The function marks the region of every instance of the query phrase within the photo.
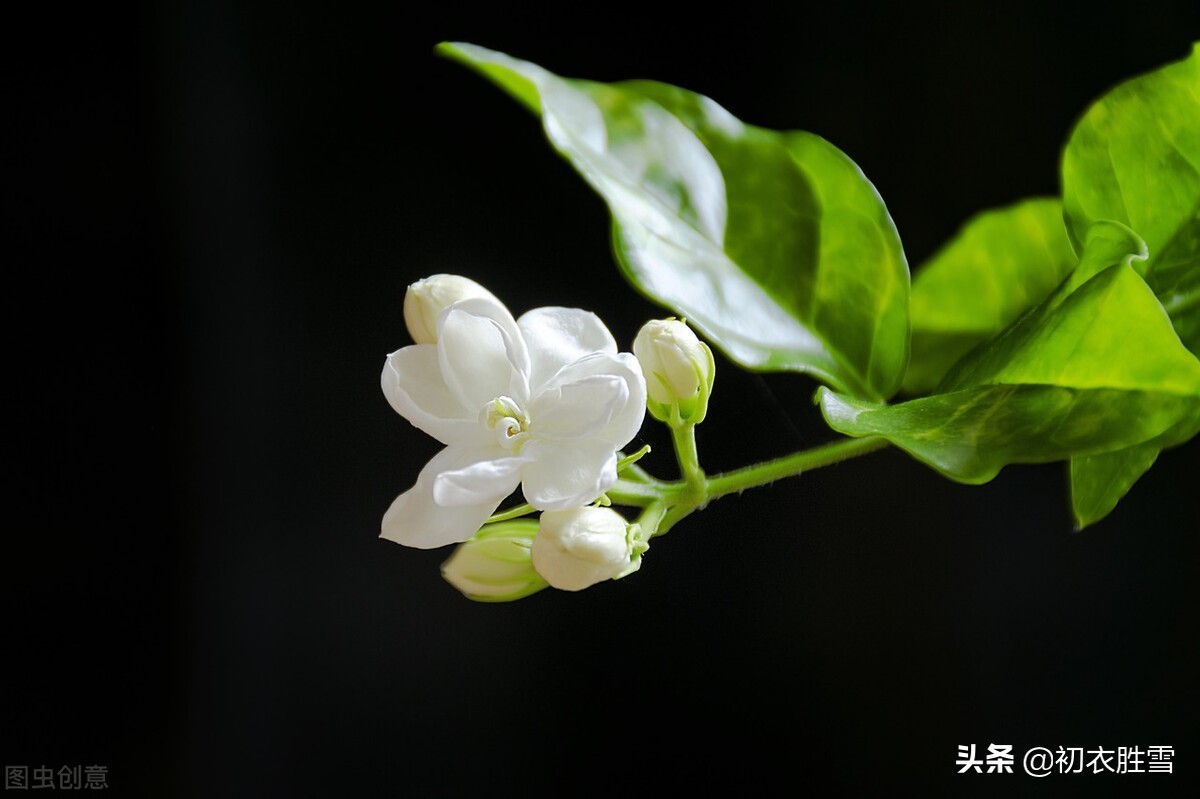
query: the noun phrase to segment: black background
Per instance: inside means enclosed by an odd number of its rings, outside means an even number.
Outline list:
[[[642,320],[662,315],[616,275],[603,205],[547,146],[535,120],[483,80],[431,54],[437,40],[458,38],[507,51],[573,77],[663,79],[712,96],[746,122],[819,132],[855,158],[888,202],[914,269],[974,211],[1057,190],[1057,154],[1075,116],[1114,82],[1185,55],[1200,26],[1193,2],[1062,9],[1035,2],[935,7],[791,4],[783,11],[741,3],[716,14],[643,5],[473,11],[447,3],[416,16],[402,4],[290,6],[217,0],[84,12],[55,9],[6,26],[8,393],[8,544],[2,557],[5,658],[0,707],[5,765],[107,764],[113,796],[568,795],[684,789],[697,780],[744,795],[775,790],[851,795],[901,788],[938,793],[1169,794],[1200,769],[1196,442],[1167,453],[1106,522],[1072,534],[1061,465],[1010,467],[986,487],[957,486],[890,450],[716,504],[655,543],[638,575],[576,594],[548,591],[510,606],[468,603],[438,576],[446,552],[408,550],[377,538],[380,515],[439,447],[391,411],[377,388],[384,354],[408,342],[400,310],[405,285],[431,272],[461,272],[486,284],[517,312],[548,303],[596,310],[627,348]],[[744,374],[721,361],[710,417],[699,433],[704,464],[713,472],[826,441],[806,377]],[[1045,746],[1175,746],[1176,775],[955,776],[957,744]],[[648,425],[649,469],[671,474],[668,442]]]

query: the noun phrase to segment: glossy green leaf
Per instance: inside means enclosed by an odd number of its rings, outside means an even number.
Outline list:
[[[1170,316],[1181,340],[1190,351],[1200,356],[1200,268],[1188,274],[1180,284],[1170,291],[1159,296],[1164,308]]]
[[[1119,222],[1106,220],[1093,224],[1086,233],[1084,247],[1078,262],[1067,278],[1049,299],[1049,307],[1055,307],[1078,288],[1096,275],[1115,264],[1125,264],[1144,277],[1148,255],[1146,244],[1137,233]]]
[[[1152,441],[1112,452],[1072,458],[1070,462],[1070,484],[1072,508],[1077,528],[1081,530],[1107,516],[1141,476],[1153,465],[1160,451],[1158,444]]]
[[[682,315],[733,360],[751,369],[804,371],[852,395],[881,400],[898,389],[908,356],[908,270],[897,233],[878,194],[851,160],[831,145],[812,134],[774,132],[744,124],[709,99],[674,87],[648,82],[605,84],[560,78],[535,65],[469,44],[444,44],[440,51],[480,71],[541,116],[549,141],[606,201],[613,215],[615,248],[626,277],[648,296]]]
[[[1188,441],[1200,431],[1200,408],[1194,410],[1163,434],[1150,441],[1131,447],[1097,455],[1073,457],[1070,462],[1071,503],[1077,529],[1082,529],[1102,519],[1110,513],[1136,482],[1154,463],[1161,450]]]
[[[1117,222],[1098,222],[1086,233],[1086,248],[1070,276],[1035,309],[990,342],[959,361],[938,386],[940,393],[988,383],[1070,385],[1139,389],[1175,385],[1179,376],[1171,371],[1178,367],[1187,375],[1193,366],[1200,366],[1180,345],[1162,309],[1134,266],[1145,261],[1145,244],[1135,233]],[[1093,282],[1107,272],[1105,281]],[[1192,385],[1184,376],[1182,386]]]
[[[1072,457],[1070,463],[1071,501],[1077,529],[1082,529],[1104,518],[1128,492],[1136,482],[1153,464],[1162,448],[1183,442],[1196,433],[1196,422],[1192,414],[1155,439],[1135,446],[1095,455]],[[1099,222],[1088,230],[1084,252],[1079,265],[1055,294],[1058,301],[1099,271],[1116,260],[1128,264],[1142,275],[1146,270],[1147,251],[1145,247],[1137,248],[1131,243],[1137,236],[1117,222]]]
[[[903,388],[910,394],[925,394],[934,388],[953,364],[974,347],[994,337],[1028,309],[1042,301],[1074,267],[1077,260],[1064,227],[1061,202],[1054,198],[1035,198],[979,214],[967,222],[954,238],[916,271],[911,296],[912,353]]]
[[[1094,103],[1076,125],[1069,138],[1061,161],[1064,205],[1071,234],[1077,245],[1093,222],[1106,219],[1119,221],[1138,231],[1148,244],[1147,281],[1169,310],[1176,327],[1193,353],[1197,351],[1196,329],[1200,322],[1200,303],[1183,297],[1189,285],[1194,293],[1200,274],[1200,45],[1196,45],[1189,57],[1118,85]]]
[[[976,349],[947,375],[935,395],[891,406],[877,405],[823,390],[817,395],[830,426],[851,436],[881,435],[953,479],[969,483],[987,482],[1008,463],[1053,461],[1108,452],[1152,441],[1200,410],[1200,362],[1180,344],[1161,305],[1133,266],[1144,246],[1123,226],[1102,223],[1085,238],[1091,248],[1117,263],[1098,270],[1099,258],[1086,250],[1080,264],[1093,276],[1070,293],[1071,280],[986,346]],[[1113,246],[1124,235],[1126,247]]]
[[[992,480],[1003,466],[1013,463],[1035,463],[1065,460],[1079,453],[1096,453],[1134,445],[1154,436],[1191,408],[1194,401],[1179,396],[1097,389],[1089,390],[1040,385],[993,385],[917,399],[893,406],[877,405],[822,389],[817,394],[827,421],[834,430],[852,436],[881,435],[946,476],[963,483],[982,484]]]
[[[1071,502],[1078,529],[1082,529],[1107,515],[1154,462],[1161,448],[1180,443],[1195,434],[1195,426],[1190,414],[1153,440],[1130,447],[1096,455],[1072,457],[1070,462]],[[1146,273],[1148,253],[1144,242],[1124,225],[1111,221],[1094,223],[1087,232],[1082,256],[1078,265],[1050,299],[1048,304],[1054,307],[1092,277],[1115,263],[1124,263],[1142,275]]]

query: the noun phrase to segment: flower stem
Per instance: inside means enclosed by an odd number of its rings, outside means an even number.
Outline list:
[[[873,436],[842,440],[715,476],[707,480],[707,492],[710,499],[768,484],[783,478],[798,475],[804,472],[830,465],[884,448],[890,443],[882,437]]]
[[[616,484],[605,493],[613,504],[644,508],[657,502],[673,503],[685,486],[681,483],[669,483],[656,480],[652,478],[648,481],[631,481],[623,478],[618,480]]]
[[[695,425],[685,423],[671,428],[673,441],[681,473],[688,488],[702,501],[706,491],[706,478],[704,472],[700,466],[695,436]]]
[[[880,436],[845,439],[707,478],[699,465],[694,438],[694,425],[673,428],[676,450],[684,480],[666,483],[648,476],[647,481],[621,479],[606,494],[614,504],[644,508],[647,517],[658,521],[652,536],[664,535],[677,523],[712,500],[856,457],[884,448],[890,443]]]

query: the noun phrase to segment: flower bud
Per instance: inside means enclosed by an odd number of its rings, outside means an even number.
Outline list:
[[[534,569],[531,557],[531,546],[538,529],[537,523],[527,518],[485,525],[475,536],[458,546],[453,554],[442,566],[442,574],[445,579],[470,599],[488,602],[500,602],[520,599],[547,587],[547,582]]]
[[[489,298],[497,301],[494,295],[481,285],[470,279],[458,275],[438,274],[423,279],[409,286],[404,300],[403,315],[410,335],[417,344],[433,344],[437,342],[437,321],[440,314],[451,305],[462,300],[479,297]]]
[[[700,423],[705,417],[715,375],[715,362],[711,351],[694,333],[683,320],[669,319],[646,322],[637,335],[632,349],[641,364],[646,381],[648,396],[648,409],[655,418],[674,426]]]
[[[640,567],[640,556],[634,560],[626,520],[610,508],[589,506],[561,511],[546,511],[541,516],[538,533],[532,545],[533,565],[541,576],[553,587],[564,590],[577,591],[604,580],[620,577]]]

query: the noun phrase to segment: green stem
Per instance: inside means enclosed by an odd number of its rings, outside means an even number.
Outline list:
[[[643,508],[644,519],[658,522],[653,536],[665,534],[677,523],[713,499],[735,493],[873,452],[889,445],[887,440],[878,436],[845,439],[761,463],[706,478],[699,465],[694,438],[694,426],[686,425],[673,429],[676,450],[684,480],[666,483],[648,476],[646,481],[621,479],[606,494],[614,504]]]
[[[636,507],[646,507],[657,502],[673,502],[682,491],[685,486],[681,483],[667,483],[651,478],[650,482],[633,482],[625,479],[621,479],[605,493],[613,504]]]
[[[707,482],[707,492],[710,499],[760,486],[807,471],[830,465],[884,448],[890,443],[882,437],[873,436],[839,441],[712,477]]]
[[[695,493],[702,497],[705,491],[706,481],[704,472],[700,466],[695,436],[695,424],[683,424],[671,427],[674,446],[681,473],[687,486]]]

